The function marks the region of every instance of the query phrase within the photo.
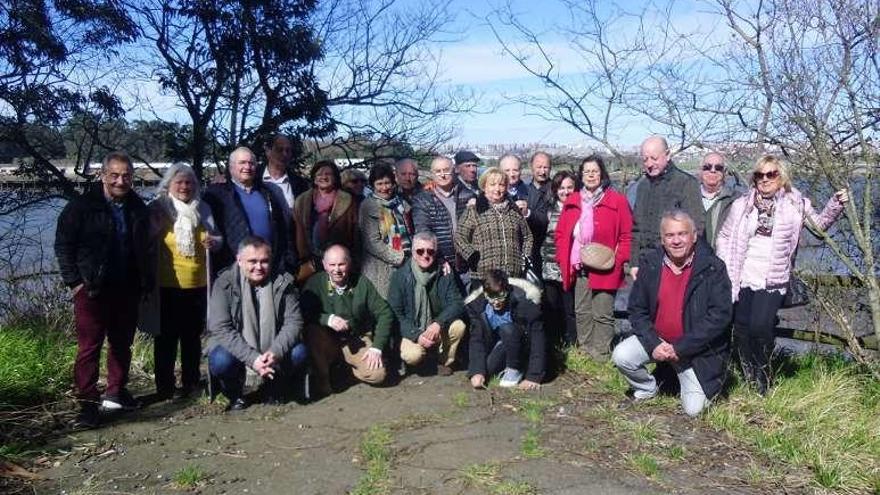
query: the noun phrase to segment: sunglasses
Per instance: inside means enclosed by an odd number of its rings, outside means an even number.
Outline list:
[[[705,171],[709,171],[713,170],[717,172],[724,172],[726,167],[722,164],[713,164],[707,163],[702,165],[702,170]]]
[[[763,172],[754,172],[753,177],[755,181],[760,181],[764,179],[772,180],[777,178],[780,176],[780,172],[777,170],[773,170],[765,173]]]
[[[507,297],[507,292],[500,292],[495,294],[485,293],[486,298],[490,302],[500,302],[504,301]]]
[[[420,256],[425,256],[425,255],[433,257],[436,253],[435,249],[427,248],[419,248],[415,249],[416,254]]]

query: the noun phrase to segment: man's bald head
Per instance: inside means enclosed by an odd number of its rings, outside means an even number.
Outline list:
[[[641,146],[641,157],[643,164],[643,170],[648,177],[656,177],[662,174],[667,168],[670,158],[670,153],[667,141],[661,136],[653,135],[644,140]]]
[[[329,246],[324,252],[323,257],[323,265],[324,269],[327,273],[332,284],[338,287],[343,287],[347,285],[351,262],[351,258],[349,250],[344,246],[337,244]]]

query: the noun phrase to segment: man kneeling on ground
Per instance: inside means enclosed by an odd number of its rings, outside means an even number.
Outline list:
[[[437,238],[433,233],[427,231],[416,234],[413,239],[412,258],[395,271],[391,278],[388,302],[399,322],[401,335],[400,357],[408,367],[415,367],[422,363],[428,353],[436,349],[439,353],[437,373],[446,376],[451,374],[458,346],[465,332],[463,297],[460,292],[453,273],[444,273],[437,263]]]
[[[628,311],[633,334],[618,344],[612,353],[612,359],[632,387],[634,401],[648,400],[658,393],[657,381],[644,366],[649,362],[668,363],[678,376],[683,410],[690,416],[696,416],[722,388],[727,375],[729,352],[729,326],[732,318],[731,287],[724,264],[705,243],[698,243],[694,220],[681,210],[663,214],[660,225],[661,247],[644,254],[639,263],[639,274],[630,294]]]
[[[260,386],[264,399],[269,402],[278,402],[283,394],[280,378],[275,375],[283,372],[288,375],[303,368],[308,356],[305,346],[300,342],[303,322],[299,307],[299,299],[292,276],[286,273],[272,276],[270,270],[272,256],[270,244],[258,237],[248,236],[243,239],[238,247],[237,263],[220,273],[212,288],[208,324],[209,337],[207,349],[210,374],[215,378],[219,389],[230,401],[229,410],[241,410],[248,406],[243,395],[244,385]]]
[[[470,356],[469,375],[473,388],[483,388],[486,384],[486,377],[503,371],[499,386],[507,388],[519,385],[520,389],[530,390],[539,388],[545,372],[546,344],[539,304],[541,297],[539,288],[523,279],[511,278],[502,270],[491,270],[483,282],[482,287],[471,293],[465,301],[471,321]],[[524,366],[522,362],[522,350],[524,343],[528,351],[528,363]]]
[[[322,396],[331,394],[330,367],[341,358],[346,362],[357,379],[373,385],[382,383],[386,376],[386,369],[383,363],[383,352],[389,340],[394,319],[392,311],[369,280],[351,272],[351,258],[348,249],[340,245],[331,245],[323,254],[323,271],[312,275],[303,287],[302,304],[307,323],[306,328],[306,339],[313,358],[317,393]]]

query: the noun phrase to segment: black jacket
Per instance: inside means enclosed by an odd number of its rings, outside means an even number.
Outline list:
[[[54,247],[60,271],[64,284],[72,288],[82,283],[90,296],[98,295],[106,287],[111,261],[111,253],[116,234],[111,207],[104,195],[101,183],[92,186],[88,191],[72,200],[65,206],[58,219]],[[153,243],[149,242],[149,213],[144,201],[132,190],[124,199],[124,210],[128,227],[132,259],[127,260],[136,273],[137,283],[136,288],[143,294],[153,289],[155,279]]]
[[[700,187],[696,178],[669,163],[663,173],[656,177],[638,181],[635,204],[633,211],[632,244],[630,260],[631,266],[640,266],[640,253],[648,251],[659,245],[660,219],[664,212],[675,209],[683,210],[693,218],[698,233],[703,232],[704,218],[705,214],[702,204]]]
[[[414,290],[415,284],[415,279],[410,261],[406,261],[392,274],[388,297],[388,303],[398,320],[401,336],[415,342],[425,329],[420,327],[416,320],[416,307]],[[448,329],[449,325],[456,320],[465,319],[465,312],[463,298],[454,274],[444,275],[440,273],[428,288],[428,294],[432,311],[432,321],[438,322],[443,329]]]
[[[453,223],[448,210],[436,196],[433,190],[436,186],[431,184],[414,196],[411,203],[414,228],[416,233],[426,231],[434,233],[437,238],[438,259],[449,262],[454,268],[458,268],[456,264],[456,254],[454,244],[454,238]],[[457,218],[461,218],[465,211],[469,200],[476,197],[469,189],[457,182],[453,188],[452,195],[455,199]]]
[[[705,243],[698,241],[690,279],[686,288],[683,319],[684,333],[681,339],[673,345],[682,367],[692,366],[706,396],[710,399],[720,392],[727,378],[730,335],[729,329],[732,318],[731,284],[724,264]],[[654,326],[664,252],[661,247],[643,254],[639,272],[629,297],[628,312],[633,334],[637,337],[649,355],[661,343]]]
[[[549,218],[548,213],[551,203],[549,199],[550,189],[549,184],[545,183],[544,187],[538,189],[532,181],[527,187],[528,195],[527,199],[529,214],[527,221],[533,237],[533,249],[531,255],[531,259],[535,267],[542,267],[543,261],[540,251],[545,241],[549,224]]]
[[[244,238],[252,233],[247,216],[235,190],[235,184],[230,181],[208,186],[203,198],[210,206],[218,229],[224,237],[224,247],[212,255],[212,272],[217,273],[220,269],[230,266],[235,259],[238,245]],[[292,233],[292,225],[288,225],[285,213],[287,205],[281,203],[277,196],[271,193],[262,182],[256,182],[253,189],[261,194],[267,202],[271,219],[273,237],[272,241],[273,269],[276,273],[284,272],[296,274],[297,260]]]
[[[510,278],[511,290],[508,303],[511,311],[514,324],[525,329],[525,335],[530,344],[528,365],[525,374],[525,378],[536,383],[541,383],[545,375],[546,343],[540,307],[541,290],[523,279]],[[471,327],[468,377],[478,374],[487,375],[487,357],[497,339],[489,326],[484,313],[487,302],[481,287],[470,294],[465,301]]]

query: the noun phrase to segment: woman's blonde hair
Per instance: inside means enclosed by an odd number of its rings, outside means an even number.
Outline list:
[[[490,177],[495,176],[499,176],[502,183],[506,183],[506,175],[502,172],[500,168],[496,167],[491,167],[486,170],[483,173],[479,178],[478,183],[480,190],[484,191]]]
[[[752,170],[752,183],[754,186],[755,182],[754,173],[759,171],[764,165],[771,165],[776,167],[780,175],[780,182],[781,188],[790,193],[792,186],[790,173],[786,162],[775,156],[771,155],[764,155],[758,159]]]

